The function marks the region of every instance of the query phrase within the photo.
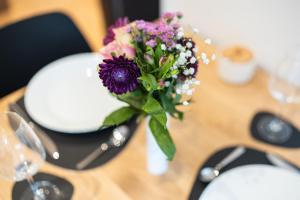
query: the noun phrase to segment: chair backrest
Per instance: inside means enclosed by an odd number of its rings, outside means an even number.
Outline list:
[[[155,20],[159,17],[160,5],[160,0],[151,0],[147,1],[139,0],[103,0],[101,1],[105,17],[106,23],[107,27],[108,26],[114,23],[118,18],[126,16],[129,17],[130,21],[143,19],[144,20],[150,21]]]
[[[55,60],[68,55],[84,52],[90,52],[91,50],[89,46],[78,29],[76,27],[69,17],[61,13],[50,13],[23,20],[0,29],[0,97],[1,97],[27,84],[31,77],[42,67]]]

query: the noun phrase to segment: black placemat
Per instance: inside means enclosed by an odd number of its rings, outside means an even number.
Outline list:
[[[290,125],[292,129],[292,134],[290,138],[285,142],[281,143],[277,143],[271,142],[262,137],[259,133],[258,127],[257,125],[260,120],[265,116],[278,117],[278,116],[266,111],[260,111],[254,116],[251,122],[250,128],[252,137],[262,142],[278,146],[288,148],[299,148],[300,146],[300,131],[292,124],[288,121],[282,118],[279,118]]]
[[[74,189],[72,184],[68,181],[60,177],[44,173],[38,173],[33,177],[35,181],[48,181],[52,183],[57,186],[64,195],[64,200],[70,200],[72,197]],[[27,181],[22,181],[20,182],[16,182],[13,187],[12,192],[12,200],[24,200],[24,198],[22,198],[22,194],[30,187]],[[30,199],[25,199],[28,200],[34,199],[32,198]]]
[[[222,149],[216,152],[208,158],[208,160],[201,166],[197,172],[197,176],[192,188],[192,190],[189,197],[189,200],[198,200],[200,196],[206,187],[207,187],[208,183],[204,183],[199,180],[198,176],[201,170],[205,167],[213,167],[218,163],[232,151],[237,146],[232,146],[234,147],[230,147]],[[247,147],[245,153],[240,157],[239,158],[228,165],[221,170],[220,169],[220,173],[222,173],[233,168],[244,165],[255,164],[261,164],[272,165],[267,158],[265,152],[264,152],[250,148]]]
[[[46,159],[48,162],[61,167],[71,169],[75,169],[76,164],[102,144],[104,142],[108,140],[112,132],[115,127],[110,128],[103,130],[89,133],[79,134],[69,134],[61,133],[50,130],[43,127],[39,126],[55,143],[57,145],[60,156],[57,160],[48,155]],[[104,164],[118,155],[126,146],[129,141],[132,137],[137,127],[136,119],[135,117],[124,124],[129,127],[130,131],[130,135],[128,139],[124,145],[119,148],[114,148],[107,151],[100,156],[88,166],[84,169],[89,169],[97,167]],[[23,108],[25,112],[26,110],[24,104],[24,98],[22,98],[17,101],[17,104]]]

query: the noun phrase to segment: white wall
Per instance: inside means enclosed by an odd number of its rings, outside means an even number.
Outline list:
[[[253,50],[258,61],[263,67],[269,70],[273,68],[283,57],[286,52],[292,45],[296,43],[300,44],[300,0],[161,0],[162,12],[169,11],[181,11],[184,15],[184,22],[189,24],[199,29],[203,36],[212,38],[217,43],[226,43],[226,41],[236,41],[246,45]]]

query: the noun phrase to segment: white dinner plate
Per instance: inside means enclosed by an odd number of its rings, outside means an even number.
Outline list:
[[[82,53],[65,57],[49,64],[39,71],[31,80],[28,85],[25,95],[25,107],[30,116],[39,124],[49,129],[66,133],[83,133],[98,130],[105,117],[113,111],[125,105],[124,103],[119,101],[110,95],[107,89],[103,86],[101,81],[98,76],[97,67],[101,61],[100,54]]]
[[[247,165],[245,166],[237,167],[222,174],[212,182],[209,184],[200,197],[199,200],[300,200],[300,175],[294,172],[288,171],[284,169],[268,165]]]

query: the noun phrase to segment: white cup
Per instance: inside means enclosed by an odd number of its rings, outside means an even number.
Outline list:
[[[257,66],[257,64],[252,55],[251,59],[242,62],[226,57],[221,53],[220,53],[218,61],[218,72],[221,79],[228,83],[235,84],[244,84],[250,81],[255,73]],[[243,50],[248,51],[250,51],[245,48],[243,48]],[[223,51],[222,49],[221,52]]]

